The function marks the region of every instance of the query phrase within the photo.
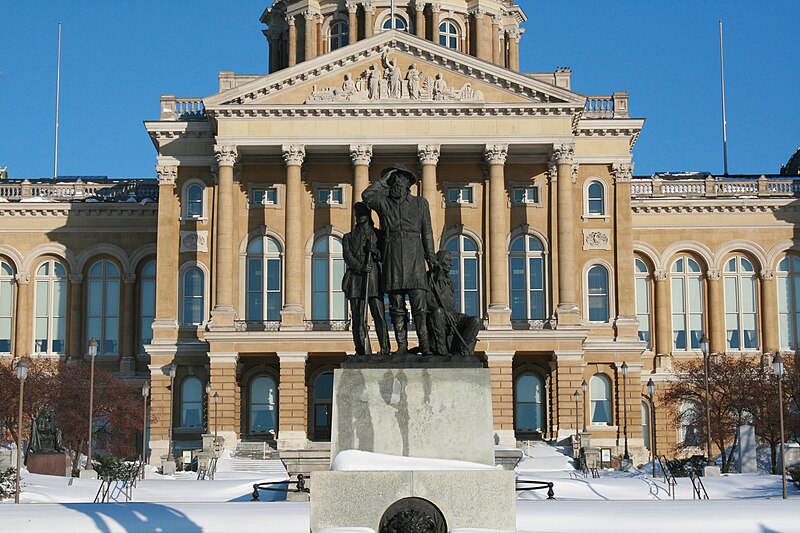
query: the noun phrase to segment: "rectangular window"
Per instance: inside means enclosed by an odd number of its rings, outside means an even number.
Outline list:
[[[278,201],[278,197],[277,188],[273,187],[267,188],[255,188],[252,192],[252,196],[251,205],[277,205]]]
[[[538,187],[517,187],[513,189],[513,202],[519,204],[535,204],[539,203],[539,194]]]
[[[12,293],[13,287],[11,280],[4,280],[0,282],[0,352],[8,354],[11,350],[11,338],[13,297]]]
[[[339,187],[335,188],[322,188],[318,189],[318,203],[321,205],[343,205],[343,190]]]
[[[646,342],[647,349],[651,349],[650,315],[649,292],[649,287],[647,278],[641,277],[637,277],[635,281],[636,297],[636,312],[639,325],[638,327],[639,339]]]
[[[448,202],[451,204],[473,204],[473,191],[472,187],[452,187],[448,189]]]

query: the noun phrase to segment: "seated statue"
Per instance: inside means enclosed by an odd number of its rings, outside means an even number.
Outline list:
[[[31,439],[27,453],[59,453],[63,452],[62,439],[62,432],[56,426],[54,409],[50,406],[45,406],[40,411],[32,427],[31,434]]]

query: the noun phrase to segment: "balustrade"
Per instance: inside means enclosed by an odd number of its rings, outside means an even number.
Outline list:
[[[700,176],[695,174],[685,177],[670,175],[656,175],[650,178],[635,178],[631,184],[631,195],[635,198],[737,198],[747,197],[751,198],[764,197],[800,197],[800,176],[795,177],[779,175],[753,175],[717,177],[711,176]]]
[[[100,182],[87,182],[82,180],[59,182],[49,179],[45,180],[26,180],[0,183],[0,198],[13,202],[38,199],[53,202],[84,201],[121,202],[119,201],[137,202],[147,199],[155,201],[158,199],[158,188],[156,180],[111,180]]]

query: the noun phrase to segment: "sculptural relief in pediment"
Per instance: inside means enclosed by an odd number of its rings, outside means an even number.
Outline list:
[[[442,72],[426,71],[415,63],[411,63],[404,72],[396,59],[390,57],[388,50],[384,50],[381,56],[381,67],[375,62],[356,76],[355,80],[351,73],[344,74],[341,86],[321,88],[313,86],[312,91],[305,103],[309,104],[314,103],[339,102],[363,103],[389,101],[433,101],[484,102],[483,92],[475,89],[469,81],[465,82],[459,87],[449,87]]]

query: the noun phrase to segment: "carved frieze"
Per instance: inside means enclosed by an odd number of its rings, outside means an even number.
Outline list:
[[[208,252],[208,230],[199,230],[197,231],[180,231],[180,252]]]
[[[611,250],[611,243],[610,230],[604,229],[583,229],[583,250]]]

